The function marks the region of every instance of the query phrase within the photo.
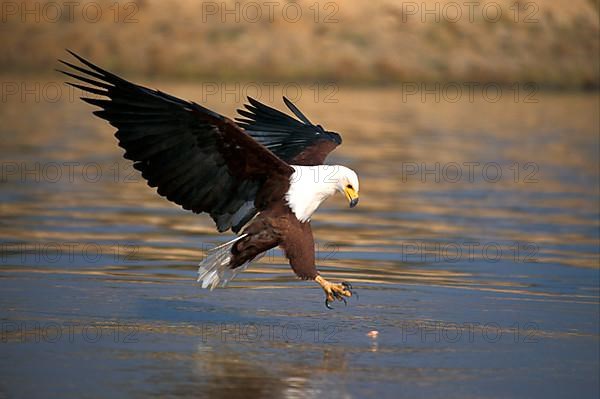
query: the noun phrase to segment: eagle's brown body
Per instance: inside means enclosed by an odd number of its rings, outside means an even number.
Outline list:
[[[290,262],[292,268],[298,277],[305,279],[314,279],[318,274],[315,264],[314,243],[310,222],[299,222],[289,207],[282,202],[261,213],[242,232],[247,235],[235,243],[231,251],[233,255],[230,264],[232,268],[238,267],[252,260],[259,255],[277,246],[281,246]]]

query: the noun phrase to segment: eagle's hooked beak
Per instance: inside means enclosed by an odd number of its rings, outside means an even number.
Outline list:
[[[359,198],[358,194],[353,187],[349,186],[348,186],[344,188],[344,192],[349,202],[349,204],[350,208],[351,208],[355,207],[358,203],[359,202]]]

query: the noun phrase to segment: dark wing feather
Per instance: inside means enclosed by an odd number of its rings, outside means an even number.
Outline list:
[[[338,133],[325,131],[320,125],[313,125],[303,113],[285,97],[283,98],[286,105],[300,120],[294,118],[280,111],[265,105],[254,99],[249,97],[245,109],[237,110],[241,117],[235,119],[238,125],[259,142],[269,149],[280,158],[289,164],[310,166],[322,164],[329,153],[341,143],[341,138]]]
[[[118,130],[115,135],[119,141],[119,145],[126,150],[124,157],[134,161],[134,167],[140,171],[150,187],[156,187],[159,194],[189,210],[197,213],[208,212],[221,232],[232,228],[236,233],[255,214],[256,210],[268,205],[271,196],[284,196],[293,169],[243,131],[231,120],[197,104],[180,99],[159,91],[136,85],[102,69],[74,53],[69,52],[87,68],[61,61],[65,65],[82,74],[59,71],[91,86],[69,83],[73,86],[104,98],[83,98],[81,99],[102,109],[93,113],[106,120]],[[282,192],[275,192],[273,181],[279,181]],[[270,192],[260,192],[268,180]],[[254,203],[259,193],[261,204]]]

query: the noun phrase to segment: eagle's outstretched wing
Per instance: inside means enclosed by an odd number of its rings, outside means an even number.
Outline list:
[[[232,228],[236,233],[262,206],[254,202],[258,195],[263,204],[269,201],[269,193],[260,192],[265,182],[280,179],[282,188],[286,186],[293,171],[291,167],[243,131],[232,121],[195,103],[182,100],[167,94],[131,83],[93,64],[74,53],[68,52],[88,68],[60,61],[80,74],[64,71],[59,71],[88,85],[68,83],[82,90],[105,98],[81,98],[87,102],[103,109],[93,113],[106,120],[118,130],[115,135],[126,152],[124,156],[134,162],[134,167],[140,171],[150,187],[156,187],[159,194],[189,210],[197,213],[208,212],[221,232]],[[284,195],[273,191],[272,195]],[[274,184],[269,184],[270,191]]]
[[[322,126],[312,124],[304,114],[290,101],[286,97],[282,97],[288,108],[297,116],[299,120],[273,108],[267,106],[252,98],[248,97],[249,104],[244,105],[246,109],[237,110],[242,117],[236,118],[237,124],[259,142],[269,149],[280,158],[290,164],[297,165],[311,166],[323,164],[328,154],[342,142],[340,135],[334,132],[325,131]]]

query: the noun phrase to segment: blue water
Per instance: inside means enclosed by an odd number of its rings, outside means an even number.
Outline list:
[[[386,90],[341,88],[337,104],[302,101],[302,110],[325,126],[343,134],[344,143],[329,160],[353,167],[361,177],[361,203],[350,211],[342,198],[330,199],[313,218],[319,270],[327,279],[351,281],[360,296],[327,311],[322,292],[315,283],[296,280],[280,251],[273,251],[224,289],[206,292],[195,283],[197,265],[207,250],[231,237],[215,233],[210,218],[187,213],[156,195],[121,157],[110,126],[90,115],[91,108],[78,102],[22,104],[9,102],[0,107],[2,151],[0,183],[0,397],[79,397],[134,396],[396,398],[598,397],[599,387],[599,130],[597,94],[541,93],[537,104],[511,102],[401,103],[401,92]],[[444,166],[479,162],[472,179],[442,173]],[[180,85],[164,89],[190,99],[200,88]],[[239,104],[206,104],[230,116]],[[481,170],[492,163],[503,172],[499,180]],[[78,162],[70,176],[65,162]],[[62,177],[50,174],[57,164]]]

